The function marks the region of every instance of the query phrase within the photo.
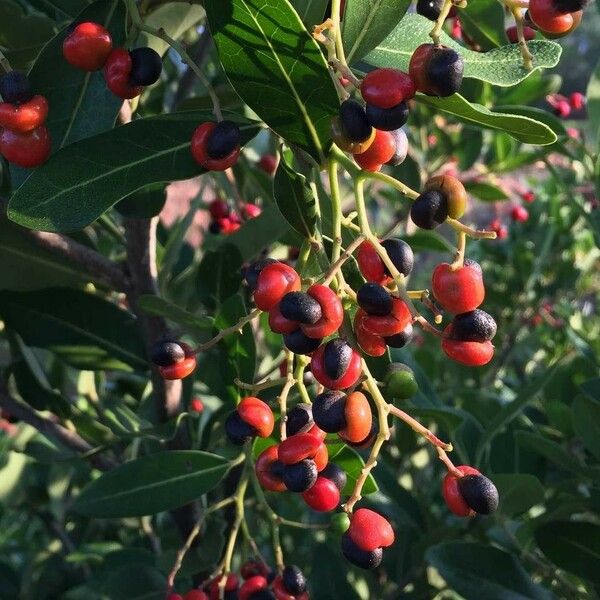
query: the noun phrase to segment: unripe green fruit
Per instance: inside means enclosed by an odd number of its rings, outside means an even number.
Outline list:
[[[331,526],[332,532],[340,536],[344,534],[348,529],[350,525],[350,520],[348,516],[345,512],[341,512],[343,513],[338,513],[333,516],[331,522]]]
[[[407,365],[400,363],[392,363],[389,368],[385,378],[386,394],[393,398],[404,400],[411,398],[418,392],[419,387],[413,372]]]

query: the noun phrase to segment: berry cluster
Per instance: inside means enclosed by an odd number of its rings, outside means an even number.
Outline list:
[[[148,47],[141,47],[129,51],[123,48],[113,48],[112,38],[109,31],[101,25],[93,22],[85,22],[71,24],[63,44],[63,55],[69,64],[78,69],[89,72],[103,70],[105,80],[107,86],[113,94],[123,99],[131,99],[140,95],[146,86],[156,83],[160,77],[162,70],[162,59],[156,51]]]
[[[216,198],[210,203],[208,207],[211,218],[209,226],[209,231],[214,234],[221,234],[228,235],[238,230],[241,226],[243,221],[238,212],[232,209],[226,201],[220,198]],[[245,220],[253,219],[261,214],[261,208],[255,204],[250,203],[246,203],[241,207],[242,215]]]
[[[0,154],[9,162],[22,168],[34,168],[44,163],[49,157],[51,150],[51,139],[45,123],[48,115],[49,106],[45,97],[41,95],[34,95],[29,80],[23,72],[13,70],[0,77],[0,95],[3,101],[0,105]]]

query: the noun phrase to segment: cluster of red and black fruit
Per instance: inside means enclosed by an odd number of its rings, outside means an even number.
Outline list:
[[[394,543],[395,536],[392,526],[386,518],[378,513],[366,508],[360,508],[352,514],[348,530],[343,534],[341,544],[343,554],[348,561],[363,569],[375,569],[381,564],[383,556],[383,548],[390,546]]]
[[[151,360],[163,378],[167,380],[173,380],[182,379],[190,375],[195,370],[197,362],[194,350],[187,344],[179,340],[167,339],[156,343],[151,350],[150,355]]]
[[[238,230],[241,226],[243,221],[238,212],[230,207],[227,201],[220,198],[216,198],[210,203],[208,207],[211,218],[209,226],[210,233],[228,235]],[[258,205],[251,203],[245,203],[241,208],[244,220],[249,220],[261,215],[261,209]]]
[[[113,94],[123,99],[131,99],[137,97],[143,92],[144,88],[157,82],[162,72],[162,59],[156,51],[149,47],[142,47],[129,50],[122,48],[114,48],[110,32],[100,24],[92,22],[72,23],[63,42],[63,55],[69,64],[78,69],[89,72],[98,71],[102,69],[107,86]]]
[[[467,465],[457,467],[458,474],[448,473],[444,479],[442,489],[443,497],[450,511],[458,516],[469,517],[479,514],[488,515],[495,512],[499,504],[499,497],[497,489],[491,480],[483,475],[476,469]]]
[[[528,26],[539,31],[547,38],[553,39],[562,37],[569,34],[580,24],[583,14],[583,9],[589,0],[530,0],[528,9],[525,15],[525,20]]]
[[[250,396],[241,400],[236,409],[230,413],[225,423],[226,434],[231,442],[237,445],[242,445],[248,441],[256,437],[268,438],[272,432],[274,427],[274,416],[270,407],[264,402],[256,397]]]
[[[225,585],[225,600],[309,600],[306,578],[298,566],[292,565],[285,566],[279,575],[265,563],[252,560],[242,565],[240,572],[243,582],[234,574],[228,575]],[[193,589],[183,596],[174,592],[168,596],[167,600],[219,600],[219,585],[222,577],[218,577],[204,584],[203,589]]]
[[[51,150],[51,140],[49,132],[45,124],[48,114],[49,108],[47,100],[44,96],[34,94],[27,76],[21,71],[12,70],[0,77],[0,95],[2,99],[0,106],[0,154],[9,162],[17,166],[25,168],[34,168],[44,163],[49,157]]]

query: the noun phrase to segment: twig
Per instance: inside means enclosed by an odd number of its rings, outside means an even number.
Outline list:
[[[282,386],[287,380],[286,378],[282,378],[272,379],[268,378],[263,382],[255,384],[248,383],[241,381],[237,376],[234,380],[235,385],[243,389],[255,392],[257,392],[274,387]]]
[[[255,309],[247,315],[239,320],[237,323],[230,327],[222,330],[213,338],[207,342],[198,346],[194,350],[195,354],[204,352],[214,346],[225,337],[233,333],[240,331],[245,325],[249,323],[261,313],[260,309]]]
[[[286,350],[286,376],[285,383],[278,398],[278,401],[280,409],[280,438],[283,442],[286,438],[287,403],[287,398],[291,389],[295,385],[295,380],[293,374],[293,364],[294,356],[292,352]]]
[[[438,17],[433,28],[429,34],[431,38],[436,45],[440,43],[440,36],[442,29],[444,23],[449,14],[452,7],[452,0],[445,0]]]
[[[324,285],[328,285],[333,279],[345,262],[351,258],[354,252],[362,243],[366,239],[364,235],[361,235],[356,238],[352,242],[341,255],[337,261],[330,267],[321,283]]]
[[[495,231],[480,230],[476,230],[470,227],[455,219],[448,217],[446,221],[455,231],[462,232],[467,236],[476,239],[496,239],[497,235]]]
[[[433,445],[446,451],[452,451],[452,445],[449,443],[445,443],[436,436],[428,429],[408,414],[392,404],[388,404],[388,411],[395,416],[407,424],[414,431],[423,437]]]

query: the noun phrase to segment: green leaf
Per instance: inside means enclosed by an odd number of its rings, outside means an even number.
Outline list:
[[[391,33],[404,16],[410,4],[410,0],[347,0],[342,25],[342,35],[347,61],[351,63],[358,61],[375,48]]]
[[[128,370],[132,368],[144,370],[148,368],[143,344],[135,317],[130,313],[103,299],[99,296],[68,288],[48,288],[43,290],[24,293],[4,291],[0,293],[0,315],[7,328],[19,334],[28,345],[53,351],[69,364],[81,369],[115,369]]]
[[[460,45],[446,34],[442,33],[440,39],[441,43],[457,51],[464,59],[464,77],[476,79],[503,87],[516,85],[538,69],[557,66],[561,53],[561,46],[554,42],[537,40],[529,42],[528,46],[534,57],[534,66],[532,72],[523,68],[521,55],[517,45],[508,45],[485,52],[475,52]],[[407,71],[410,59],[415,49],[423,43],[431,43],[430,33],[432,26],[431,21],[419,15],[413,14],[404,17],[395,29],[377,48],[366,56],[365,61],[377,67],[391,67]]]
[[[430,547],[425,554],[427,562],[436,568],[452,589],[466,598],[484,598],[488,600],[523,600],[527,599],[544,600],[552,600],[553,594],[534,584],[528,574],[514,556],[492,546],[467,542],[449,542]]]
[[[586,92],[587,103],[586,107],[588,118],[588,122],[592,128],[592,133],[593,139],[597,138],[600,125],[600,63],[599,61],[589,81]]]
[[[510,199],[505,192],[499,187],[495,185],[483,182],[466,182],[465,187],[470,194],[476,197],[480,200],[488,202],[493,202],[506,200]]]
[[[600,460],[600,401],[586,396],[578,396],[574,401],[572,410],[573,418],[573,424],[576,434],[582,441],[585,446],[593,455],[596,459]]]
[[[166,202],[167,196],[164,184],[157,184],[146,189],[137,191],[120,201],[115,205],[115,209],[123,216],[127,218],[149,219],[160,214]]]
[[[291,0],[291,3],[309,32],[311,32],[313,27],[321,23],[325,20],[325,14],[329,0]]]
[[[471,103],[459,94],[455,94],[447,98],[437,98],[418,94],[417,101],[452,115],[464,123],[503,132],[522,142],[531,144],[544,145],[552,144],[558,139],[553,130],[545,124],[528,117],[492,111],[478,104]]]
[[[546,522],[534,532],[535,539],[541,550],[559,567],[598,584],[600,580],[600,526],[589,522],[555,522]]]
[[[230,463],[222,457],[209,453],[189,450],[161,452],[128,462],[106,473],[86,486],[76,500],[73,509],[80,514],[96,518],[117,518],[150,515],[175,508],[193,501],[216,486],[230,467]]]
[[[499,105],[494,108],[494,112],[501,112],[510,114],[523,116],[546,125],[558,136],[567,136],[566,128],[562,121],[556,116],[543,109],[529,106],[511,105]]]
[[[90,73],[72,67],[63,57],[62,48],[67,32],[66,27],[48,43],[37,58],[29,74],[33,90],[47,98],[50,108],[46,125],[49,129],[55,151],[66,145],[94,135],[113,127],[117,115],[123,101],[112,94],[107,87],[101,71]],[[110,31],[115,47],[123,45],[126,36],[125,27],[125,4],[117,0],[98,0],[83,10],[77,17],[78,22],[90,21],[102,24]]]
[[[156,29],[162,29],[172,38],[177,40],[204,17],[204,11],[201,6],[183,2],[169,2],[160,6],[149,14],[144,20],[146,26]],[[150,47],[157,51],[161,56],[165,54],[169,47],[167,42],[155,36],[142,32],[140,41],[138,45]]]
[[[92,0],[30,0],[30,4],[34,6],[39,10],[47,13],[60,19],[67,18],[74,18],[81,10],[82,5],[90,4]]]
[[[481,47],[485,51],[504,45],[507,41],[504,24],[504,11],[501,5],[495,0],[478,0],[469,4],[460,10],[460,24],[465,33]]]
[[[238,291],[241,284],[241,270],[243,259],[238,249],[233,245],[226,243],[214,251],[206,252],[198,268],[196,278],[196,289],[198,299],[208,308],[212,310]]]
[[[314,236],[317,222],[317,209],[315,196],[305,177],[294,169],[288,162],[287,152],[283,152],[273,183],[273,191],[276,202],[281,213],[292,227],[302,236],[309,239]]]
[[[163,600],[165,596],[165,589],[167,589],[167,583],[165,575],[154,566],[138,563],[125,563],[108,572],[106,578],[99,579],[97,589],[102,598],[110,598],[114,600]]]
[[[347,482],[342,494],[350,495],[365,463],[359,454],[353,449],[346,444],[336,443],[328,446],[330,462],[333,462],[343,469],[347,475]],[[362,494],[367,495],[378,491],[378,486],[373,476],[370,473],[364,484]]]
[[[232,85],[243,100],[279,135],[289,142],[300,146],[320,164],[329,143],[330,118],[338,111],[338,98],[324,58],[317,44],[308,33],[288,0],[266,3],[261,0],[232,0],[224,7],[222,0],[205,0],[204,5],[222,65]]]
[[[196,315],[158,296],[150,295],[142,295],[138,301],[138,307],[147,314],[162,316],[175,323],[189,329],[201,331],[211,330],[214,326],[214,321],[211,317]]]
[[[416,232],[409,236],[404,237],[404,239],[411,247],[415,251],[427,251],[429,250],[443,252],[454,252],[455,248],[448,241],[448,240],[439,234],[433,231],[417,230]]]
[[[190,143],[193,132],[200,122],[212,120],[212,114],[202,111],[189,111],[139,120],[67,146],[50,158],[48,162],[38,168],[15,193],[9,203],[9,218],[25,227],[49,231],[73,231],[87,226],[118,201],[135,191],[151,184],[189,178],[204,172],[191,156]],[[256,134],[256,126],[246,122],[240,125],[244,144]]]
[[[500,505],[499,510],[506,515],[512,515],[522,513],[536,504],[543,502],[544,496],[544,488],[538,479],[533,475],[517,473],[510,473],[508,474],[494,474],[492,479],[498,490],[500,499]]]

